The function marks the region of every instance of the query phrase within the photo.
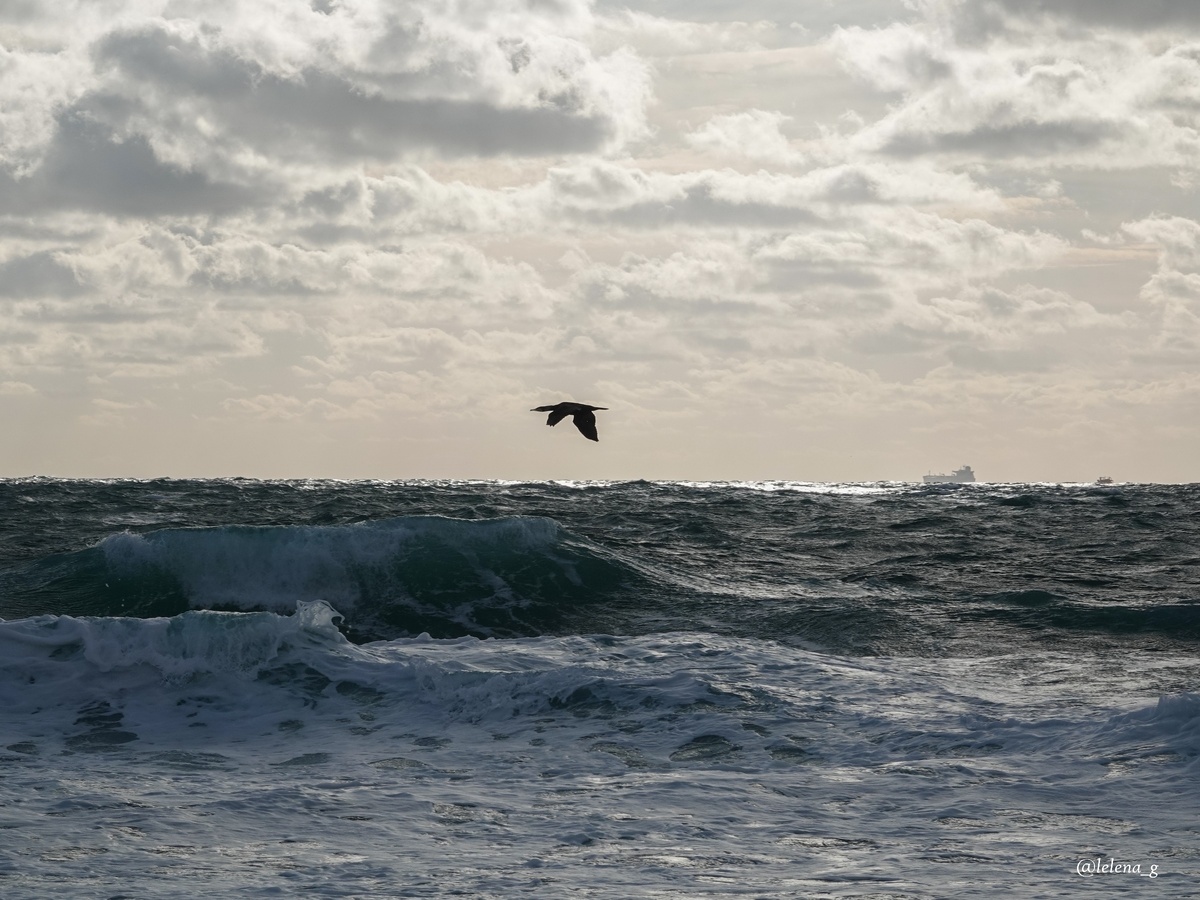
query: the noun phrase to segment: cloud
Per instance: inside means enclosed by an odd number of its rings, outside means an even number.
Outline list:
[[[44,148],[50,143],[57,128],[57,114],[77,99],[89,82],[90,64],[82,52],[73,53],[12,49],[0,39],[0,130],[0,166],[18,175],[28,174],[39,162]]]
[[[1200,110],[1187,86],[1200,84],[1200,44],[1182,34],[1155,48],[1144,46],[1138,36],[1104,30],[1039,33],[1001,30],[980,37],[964,27],[975,7],[965,3],[923,3],[930,14],[924,21],[878,29],[847,28],[836,32],[830,44],[846,66],[880,89],[902,97],[889,113],[860,131],[851,143],[860,150],[904,158],[937,157],[956,162],[997,161],[1011,166],[1115,169],[1157,166],[1193,168],[1200,164]]]
[[[0,315],[0,322],[11,339],[0,345],[0,371],[21,372],[34,383],[51,372],[69,373],[80,380],[86,376],[154,379],[212,367],[229,358],[259,355],[264,351],[261,339],[248,324],[232,320],[207,304],[198,309],[148,308],[144,303],[126,304],[92,301],[85,304],[42,303],[37,306],[17,306]]]
[[[1137,240],[1152,244],[1158,249],[1160,270],[1200,270],[1200,221],[1176,216],[1155,216],[1149,218],[1123,224],[1121,229],[1123,233]]]
[[[1140,295],[1160,316],[1157,348],[1178,357],[1185,364],[1193,366],[1200,360],[1200,222],[1182,217],[1156,216],[1122,225],[1122,232],[1129,237],[1155,246],[1158,254],[1158,269],[1141,289]]]
[[[627,167],[594,164],[550,171],[546,187],[555,205],[565,214],[637,228],[696,227],[786,227],[815,219],[809,198],[796,180],[762,174],[747,177],[731,171],[704,171],[676,176],[644,173]]]
[[[82,293],[84,288],[71,268],[63,264],[53,252],[41,251],[27,256],[17,257],[0,264],[0,297],[17,298],[52,296],[70,296]]]
[[[1200,31],[1200,9],[1186,0],[1146,0],[1135,4],[1112,0],[1055,0],[1051,3],[1041,0],[991,0],[991,5],[1010,14],[1026,18],[1048,17],[1066,20],[1076,23],[1117,27],[1134,31],[1181,28]]]
[[[1010,292],[989,286],[968,285],[955,294],[901,305],[879,331],[865,331],[856,344],[869,353],[904,351],[928,354],[934,359],[944,359],[963,369],[1015,373],[1044,371],[1082,366],[1094,361],[1098,349],[1108,348],[1137,325],[1129,316],[1104,315],[1089,304],[1063,292],[1022,284]]]
[[[105,427],[120,426],[130,421],[140,411],[148,410],[152,411],[157,408],[153,402],[146,400],[131,402],[112,400],[106,398],[96,397],[90,401],[91,411],[81,416],[80,421],[87,425]]]
[[[597,56],[585,41],[595,26],[586,2],[577,0],[531,5],[514,1],[470,8],[439,0],[385,7],[361,0],[317,8],[268,0],[261,4],[140,3],[129,0],[98,8],[80,5],[74,31],[57,29],[45,6],[30,4],[18,18],[29,39],[0,50],[0,206],[24,214],[71,208],[127,216],[219,216],[271,205],[329,182],[329,172],[414,158],[554,156],[613,151],[646,134],[645,110],[650,96],[649,69],[627,48]]]
[[[447,379],[455,372],[535,365],[613,364],[620,359],[698,366],[740,353],[789,352],[820,346],[833,351],[865,330],[880,330],[898,300],[1041,265],[1065,246],[1047,234],[1010,231],[975,219],[948,218],[935,208],[994,208],[998,199],[965,177],[881,162],[838,166],[797,175],[709,170],[671,174],[600,160],[549,169],[544,180],[518,188],[497,190],[435,181],[417,167],[381,178],[359,177],[302,198],[289,229],[300,233],[332,215],[356,230],[354,238],[318,246],[253,230],[254,220],[235,217],[209,229],[188,225],[132,227],[71,250],[38,251],[7,263],[27,284],[20,297],[54,296],[52,305],[17,304],[9,310],[14,328],[45,332],[9,364],[40,369],[73,357],[126,377],[201,368],[229,359],[263,357],[276,366],[305,364],[272,348],[287,334],[325,364],[311,371],[318,383],[346,382],[378,370],[402,369]],[[472,243],[481,236],[518,233],[543,242],[550,229],[566,244],[591,240],[597,229],[622,240],[639,233],[663,236],[672,250],[626,254],[619,264],[596,262],[577,252],[566,283],[550,288],[543,271],[527,262],[495,259]],[[379,399],[359,398],[358,416]],[[398,232],[411,236],[403,245],[386,243]],[[513,337],[536,327],[536,341]],[[336,392],[327,402],[342,403],[348,395]]]
[[[317,241],[346,240],[381,243],[401,235],[444,234],[562,234],[583,235],[595,229],[665,232],[744,228],[776,230],[802,227],[856,207],[911,205],[965,213],[1003,211],[1002,197],[963,174],[941,172],[927,165],[870,162],[815,168],[801,175],[761,170],[747,174],[730,169],[701,169],[680,173],[648,171],[629,162],[592,159],[548,168],[539,180],[499,190],[460,182],[440,182],[412,164],[384,177],[359,176],[310,191],[289,207],[285,225],[292,235]]]
[[[40,164],[27,176],[17,178],[0,171],[0,203],[11,213],[29,214],[64,209],[93,211],[128,217],[151,217],[161,215],[224,215],[264,200],[269,191],[212,180],[203,173],[160,161],[145,138],[137,134],[122,140],[109,128],[74,112],[61,116],[56,132],[44,151]]]
[[[96,372],[105,378],[113,376],[156,377],[176,372],[208,368],[227,358],[261,355],[264,345],[253,320],[228,316],[208,297],[188,290],[198,266],[197,241],[158,227],[105,238],[86,246],[14,258],[3,265],[3,271],[14,278],[1,279],[7,301],[0,306],[3,328],[14,337],[0,348],[0,369],[42,374],[58,369],[78,373]]]
[[[628,252],[619,264],[581,264],[574,280],[579,300],[574,314],[590,340],[581,358],[671,361],[696,368],[729,366],[729,359],[810,356],[841,360],[865,353],[875,358],[923,355],[926,369],[945,363],[947,347],[1010,355],[1012,365],[1043,366],[1061,346],[1092,330],[1111,331],[1123,324],[1065,293],[1023,285],[1006,292],[990,286],[992,280],[1032,272],[1064,251],[1066,243],[1048,234],[1011,232],[978,220],[958,221],[907,209],[876,211],[868,218],[818,223],[785,233],[744,237],[741,242],[701,237],[670,255],[653,257]]]
[[[325,68],[312,64],[278,72],[205,34],[182,34],[160,27],[109,35],[96,47],[97,66],[116,70],[107,90],[119,90],[127,105],[113,103],[105,93],[95,98],[94,115],[114,109],[115,127],[135,128],[170,143],[182,138],[233,143],[230,152],[249,150],[283,159],[392,160],[410,151],[435,149],[452,155],[553,154],[595,150],[617,137],[619,127],[604,92],[603,71],[577,47],[572,54],[560,48],[555,64],[575,74],[526,86],[524,95],[489,84],[472,85],[456,76],[443,94],[437,90],[440,71],[397,74]],[[215,133],[201,136],[185,120],[200,121]],[[156,133],[166,125],[185,127],[173,137]],[[482,60],[462,60],[463,65],[481,75]],[[611,60],[610,65],[619,68],[626,60]],[[182,156],[188,148],[172,148]]]
[[[759,50],[780,42],[780,29],[778,23],[766,19],[754,21],[690,21],[686,16],[666,17],[624,8],[610,11],[598,17],[596,22],[597,38],[602,46],[634,46],[639,53],[654,57],[668,57],[719,52],[742,52]]]
[[[789,140],[781,133],[781,126],[791,118],[778,112],[754,109],[739,113],[718,116],[711,119],[700,129],[685,136],[689,144],[699,149],[752,160],[785,165],[801,162],[802,157],[791,148]]]
[[[876,213],[851,231],[819,230],[790,234],[764,243],[755,255],[774,270],[772,279],[794,278],[801,284],[806,277],[841,271],[870,276],[871,283],[895,283],[895,289],[909,294],[923,286],[989,278],[1015,270],[1037,268],[1067,248],[1063,240],[1042,232],[1025,233],[1009,231],[979,219],[954,220],[904,207],[887,213]]]

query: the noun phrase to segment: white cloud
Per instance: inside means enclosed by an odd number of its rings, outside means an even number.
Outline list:
[[[1158,251],[1160,270],[1200,270],[1200,222],[1182,217],[1155,216],[1147,219],[1122,224],[1122,232],[1136,240],[1154,245]]]
[[[778,112],[753,109],[738,113],[718,116],[711,119],[700,129],[685,136],[688,142],[699,149],[752,160],[785,165],[801,162],[803,158],[793,149],[780,127],[791,118]]]
[[[602,47],[633,46],[639,53],[652,57],[669,57],[720,52],[739,52],[754,51],[779,43],[781,36],[779,26],[771,20],[709,22],[659,16],[626,8],[597,17],[597,39]],[[794,38],[794,31],[784,34]]]
[[[922,288],[936,288],[946,284],[992,278],[1011,271],[1037,268],[1065,250],[1067,244],[1055,236],[1041,232],[1025,233],[1009,231],[978,219],[956,220],[901,207],[893,211],[880,211],[844,230],[816,230],[790,234],[764,244],[756,253],[757,258],[771,267],[773,279],[792,278],[802,284],[806,278],[863,285],[886,284],[901,294],[910,294]]]
[[[1157,250],[1158,268],[1139,293],[1161,316],[1157,345],[1160,350],[1179,356],[1185,363],[1194,367],[1200,360],[1200,222],[1191,219],[1160,216],[1124,224],[1121,231],[1132,239],[1153,245]]]
[[[0,44],[0,134],[0,161],[16,175],[27,175],[38,163],[43,149],[51,142],[56,126],[56,114],[76,100],[81,92],[81,86],[87,83],[87,60],[81,53],[49,52],[41,50],[13,50]]]
[[[1190,87],[1200,83],[1200,56],[1195,39],[1180,37],[1168,42],[1147,43],[1137,35],[1103,30],[1034,32],[1004,28],[982,36],[967,29],[973,6],[942,2],[924,4],[936,13],[923,21],[877,29],[848,28],[835,33],[831,43],[844,63],[880,89],[902,95],[894,110],[859,133],[855,144],[863,149],[899,157],[930,156],[959,161],[993,160],[1016,166],[1114,169],[1153,166],[1195,167],[1200,164],[1200,108]]]

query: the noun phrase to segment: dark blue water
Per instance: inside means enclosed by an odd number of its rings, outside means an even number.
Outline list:
[[[73,481],[36,479],[0,481],[0,618],[44,615],[166,617],[192,609],[292,612],[299,601],[327,600],[344,616],[343,630],[354,641],[429,634],[435,637],[701,632],[778,641],[854,655],[978,656],[1035,647],[1073,652],[1200,649],[1200,486],[682,484],[641,482],[601,484],[450,482]]]

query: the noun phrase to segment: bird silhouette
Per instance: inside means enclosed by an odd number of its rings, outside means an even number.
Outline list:
[[[554,426],[568,415],[572,417],[575,426],[587,439],[598,442],[598,436],[594,410],[603,410],[607,408],[572,402],[561,402],[554,405],[539,406],[530,411],[549,412],[546,424],[550,426]]]

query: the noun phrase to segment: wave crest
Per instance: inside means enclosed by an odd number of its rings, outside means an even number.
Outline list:
[[[33,563],[22,573],[16,588],[34,596],[40,592],[56,597],[54,609],[29,610],[99,616],[174,616],[188,610],[293,612],[303,604],[322,600],[343,612],[357,641],[427,633],[436,637],[537,635],[554,630],[577,610],[616,591],[635,576],[633,571],[545,517],[516,517],[471,521],[429,516],[413,516],[348,525],[326,526],[226,526],[115,533],[92,548]],[[65,609],[63,597],[74,600]]]
[[[285,617],[270,613],[245,614],[196,611],[169,618],[92,617],[42,616],[4,624],[0,634],[7,666],[32,671],[51,660],[53,669],[63,671],[64,664],[85,661],[93,672],[109,673],[149,666],[169,680],[187,679],[206,673],[232,673],[254,677],[293,646],[307,644],[328,647],[346,644],[334,621],[341,616],[325,602],[301,603],[293,615]]]

